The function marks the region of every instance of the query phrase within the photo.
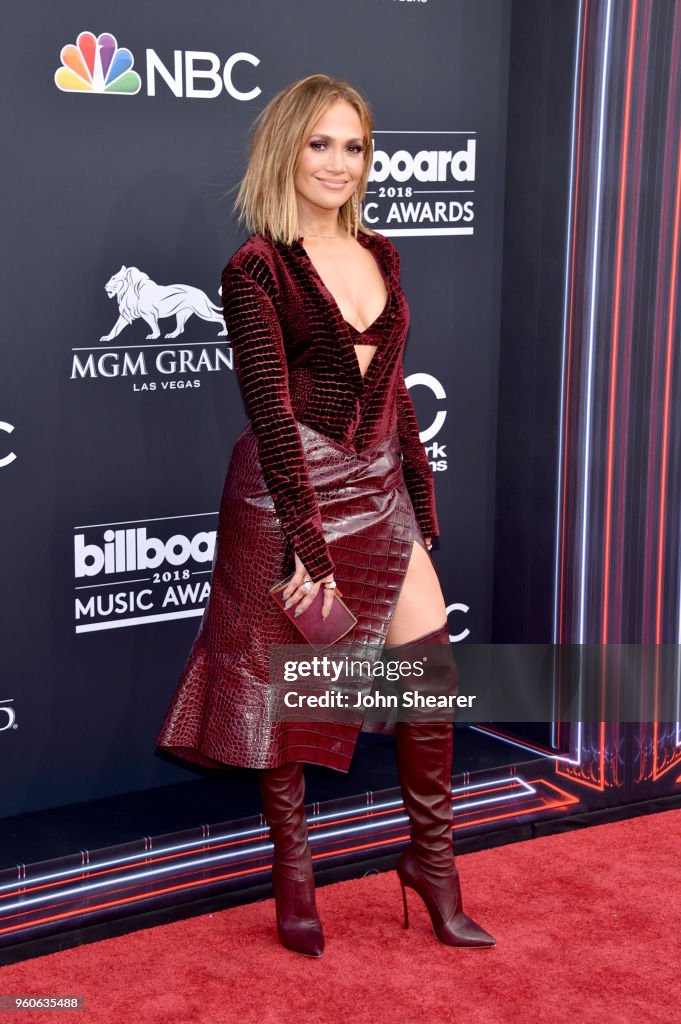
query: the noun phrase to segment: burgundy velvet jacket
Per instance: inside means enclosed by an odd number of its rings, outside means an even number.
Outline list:
[[[352,331],[299,240],[287,245],[260,234],[251,235],[237,250],[222,271],[221,288],[224,315],[248,413],[256,437],[263,473],[282,527],[313,581],[318,581],[336,569],[322,531],[322,523],[296,422],[300,421],[357,453],[398,428],[405,481],[423,535],[439,536],[432,471],[422,443],[413,404],[405,384],[402,360],[409,319],[409,306],[400,285],[399,253],[387,236],[358,233],[358,240],[373,252],[386,283],[389,298],[380,318],[382,328],[371,341],[379,345],[363,377],[354,348]]]

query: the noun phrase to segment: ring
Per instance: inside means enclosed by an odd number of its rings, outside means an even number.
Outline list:
[[[308,592],[309,592],[314,582],[310,579],[308,578],[303,581],[303,585],[307,593]]]
[[[327,589],[335,589],[337,585],[335,581],[330,581],[332,582],[328,582],[324,583],[324,588]]]

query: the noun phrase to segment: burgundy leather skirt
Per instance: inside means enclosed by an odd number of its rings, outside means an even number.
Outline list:
[[[267,768],[291,761],[304,761],[348,772],[359,731],[394,731],[394,727],[358,722],[280,722],[272,717],[273,697],[269,674],[269,645],[304,643],[298,630],[276,607],[267,591],[295,568],[289,542],[280,527],[272,498],[263,479],[255,435],[249,422],[235,442],[220,503],[210,595],[192,648],[156,741],[158,746],[190,761],[211,767],[232,766]],[[381,654],[415,541],[426,548],[403,477],[398,431],[358,453],[341,445],[299,421],[298,427],[322,518],[324,534],[337,570],[334,575],[344,599],[359,620],[342,642]]]

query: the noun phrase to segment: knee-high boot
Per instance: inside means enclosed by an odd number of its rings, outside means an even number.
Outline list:
[[[289,762],[275,768],[258,771],[260,794],[274,849],[272,876],[276,907],[278,937],[283,946],[295,952],[314,957],[321,956],[324,948],[324,937],[316,906],[314,879],[304,804],[305,782],[302,762]]]
[[[406,887],[416,891],[427,906],[435,936],[442,943],[453,946],[488,947],[496,944],[496,940],[464,913],[459,876],[454,859],[452,833],[451,777],[453,745],[453,721],[427,721],[422,718],[417,721],[398,721],[396,729],[397,762],[404,804],[411,826],[410,844],[400,856],[397,867],[403,897],[404,927],[408,927]],[[447,644],[449,651],[436,659],[435,676],[425,682],[433,682],[430,692],[458,693],[458,673],[451,649],[447,623],[441,627],[412,641],[388,648],[385,656],[409,658],[409,647],[415,657],[414,645]]]

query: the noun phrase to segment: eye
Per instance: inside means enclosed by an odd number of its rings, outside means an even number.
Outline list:
[[[364,152],[364,148],[362,144],[352,144],[347,147],[349,151],[356,155]],[[311,148],[316,151],[326,146],[326,143],[320,140],[314,140],[310,142]]]

